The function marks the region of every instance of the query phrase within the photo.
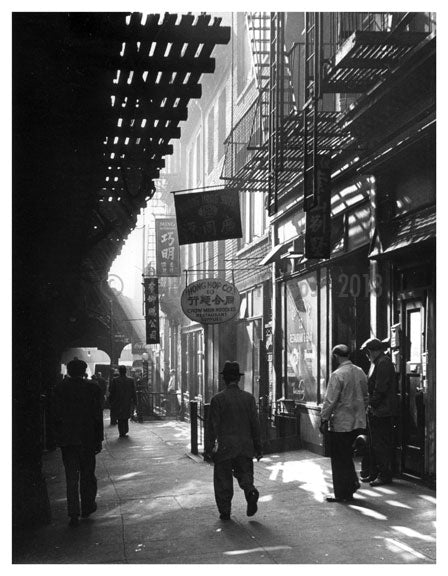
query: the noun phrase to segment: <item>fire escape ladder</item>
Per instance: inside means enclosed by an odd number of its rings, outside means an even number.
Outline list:
[[[318,124],[319,102],[321,98],[322,42],[322,13],[306,13],[305,14],[305,102],[303,110],[303,126],[304,146],[303,165],[304,187],[304,211],[308,210],[315,206],[317,199],[317,168],[318,146]]]
[[[259,109],[257,114],[254,120],[255,124],[253,130],[255,138],[251,138],[250,146],[255,147],[262,146],[268,137],[269,123],[269,93],[270,71],[270,40],[271,36],[270,19],[270,14],[267,12],[248,12],[246,16],[252,52],[259,95],[258,105]]]

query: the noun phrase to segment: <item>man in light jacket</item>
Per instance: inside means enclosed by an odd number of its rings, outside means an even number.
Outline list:
[[[349,359],[349,349],[346,345],[340,344],[333,348],[332,355],[338,367],[330,376],[321,412],[321,427],[328,422],[329,429],[328,436],[330,448],[334,496],[327,497],[327,502],[343,502],[352,501],[354,492],[360,487],[353,460],[353,444],[360,431],[366,428],[366,409],[368,402],[368,395],[367,378],[362,369],[352,363]]]

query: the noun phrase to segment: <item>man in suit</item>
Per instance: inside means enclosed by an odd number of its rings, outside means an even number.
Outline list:
[[[126,366],[119,366],[119,376],[113,379],[110,386],[109,395],[109,401],[111,409],[118,422],[119,437],[126,437],[129,431],[129,419],[136,404],[136,394],[135,385],[133,379],[126,376]]]
[[[77,526],[79,522],[79,516],[86,518],[96,510],[97,479],[95,475],[96,455],[102,450],[103,432],[103,419],[100,388],[93,382],[84,377],[87,367],[86,363],[78,359],[74,359],[67,364],[68,378],[63,379],[55,388],[54,395],[54,415],[56,442],[61,448],[66,477],[68,514],[70,518],[70,526]]]
[[[247,516],[253,516],[257,511],[257,505],[259,493],[254,484],[254,474],[253,457],[256,456],[258,461],[262,456],[262,451],[259,422],[255,400],[253,395],[239,388],[238,383],[242,375],[238,363],[226,361],[221,373],[225,383],[225,389],[217,394],[211,399],[209,415],[206,425],[205,446],[204,458],[214,460],[214,485],[215,497],[221,520],[230,520],[231,505],[233,494],[233,475],[237,479],[239,486],[244,491],[247,504]]]
[[[333,360],[337,363],[337,368],[332,372],[328,384],[321,412],[321,427],[327,423],[330,427],[328,435],[330,450],[334,495],[327,497],[327,502],[344,502],[353,500],[353,495],[360,486],[353,461],[353,445],[357,437],[366,427],[366,410],[368,399],[367,378],[363,370],[351,362],[349,358],[349,348],[342,343],[333,348],[332,353]]]
[[[370,483],[371,487],[380,486],[392,483],[392,469],[394,440],[393,433],[393,424],[396,408],[396,376],[393,364],[389,356],[384,353],[385,344],[376,338],[369,338],[360,348],[366,352],[371,364],[368,376],[369,402],[367,413],[368,428],[370,440],[370,476],[362,480]]]

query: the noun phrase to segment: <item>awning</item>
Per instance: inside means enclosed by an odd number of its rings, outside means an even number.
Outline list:
[[[435,205],[427,208],[416,213],[406,215],[392,222],[388,230],[381,241],[376,231],[372,244],[372,248],[369,254],[369,258],[375,259],[387,254],[436,238],[436,209]]]
[[[277,245],[274,247],[264,256],[259,265],[262,266],[269,264],[279,259],[281,255],[287,251],[291,246],[291,242],[286,243]]]

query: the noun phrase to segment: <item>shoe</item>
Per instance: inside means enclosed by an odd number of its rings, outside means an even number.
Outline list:
[[[97,505],[96,503],[92,503],[94,504],[89,508],[86,510],[82,512],[81,516],[82,518],[86,518],[88,517],[97,510]]]
[[[79,518],[74,516],[70,518],[69,525],[71,527],[75,527],[79,525]]]
[[[258,508],[257,504],[259,496],[259,492],[255,489],[248,493],[247,500],[247,516],[252,516],[257,512]]]
[[[375,477],[369,476],[368,476],[364,478],[361,478],[361,482],[366,483],[370,483],[377,479],[376,478],[376,475]]]
[[[350,497],[345,498],[331,497],[326,497],[326,501],[331,503],[336,502],[342,503],[343,502],[350,502],[355,500],[356,499],[352,496]]]
[[[220,519],[223,520],[230,520],[230,512],[226,513],[221,513],[220,515]]]
[[[376,478],[376,479],[370,482],[370,486],[375,487],[380,486],[387,485],[392,483],[392,480],[384,480],[380,478]]]

